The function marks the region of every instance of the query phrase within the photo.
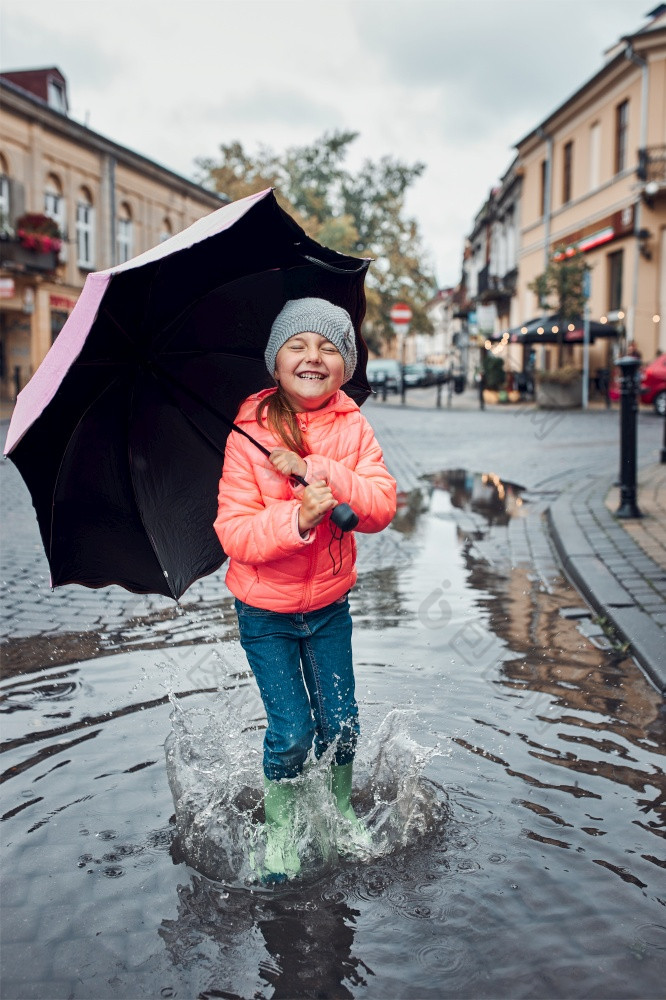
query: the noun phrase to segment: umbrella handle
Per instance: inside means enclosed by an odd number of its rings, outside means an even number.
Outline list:
[[[354,529],[359,522],[359,518],[349,504],[345,503],[339,503],[331,512],[331,519],[335,525],[343,531],[349,531]],[[310,484],[302,477],[297,475],[292,475],[291,478],[306,487]]]
[[[349,504],[345,503],[340,503],[331,511],[331,520],[343,531],[349,531],[354,529],[357,525],[359,521],[359,517]]]
[[[348,503],[340,503],[331,511],[331,519],[335,525],[343,531],[349,531],[354,529],[359,521],[358,515],[354,511]],[[270,457],[271,452],[247,432],[234,423],[230,421],[231,429],[241,434],[248,439],[266,456]],[[297,475],[292,475],[291,478],[305,487],[309,485],[307,481],[302,477]]]

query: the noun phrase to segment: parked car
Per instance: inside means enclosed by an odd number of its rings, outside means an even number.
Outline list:
[[[401,391],[401,368],[400,364],[397,360],[380,358],[381,359],[372,359],[367,362],[366,373],[369,384],[374,390],[379,391],[386,385],[387,391],[397,393]]]
[[[434,374],[430,368],[424,363],[411,363],[404,366],[404,379],[406,387],[418,387],[431,385],[435,382]]]
[[[657,414],[663,416],[666,412],[666,354],[665,352],[641,370],[640,395],[640,403],[646,405],[652,405]],[[617,402],[620,398],[620,389],[618,372],[615,368],[610,385],[609,398]]]
[[[642,403],[653,406],[656,413],[662,416],[666,415],[666,353],[659,356],[642,371],[641,380],[640,398]]]

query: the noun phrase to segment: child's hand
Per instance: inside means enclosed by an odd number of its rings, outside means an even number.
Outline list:
[[[299,531],[303,535],[322,521],[327,513],[335,507],[338,503],[327,483],[323,480],[317,480],[304,490],[301,506],[299,510],[298,521]]]
[[[276,470],[286,476],[298,475],[302,478],[306,476],[307,470],[306,464],[302,458],[294,452],[283,449],[274,449],[270,455],[269,460]]]

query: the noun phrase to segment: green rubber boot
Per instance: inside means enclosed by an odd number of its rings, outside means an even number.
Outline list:
[[[300,870],[300,862],[294,841],[295,831],[295,819],[297,788],[293,782],[287,780],[272,781],[264,776],[264,795],[266,846],[264,858],[264,868],[261,879],[266,882],[281,882],[298,874]]]
[[[339,812],[351,824],[352,844],[353,848],[369,849],[372,844],[372,839],[366,826],[356,815],[351,802],[353,763],[343,765],[333,764],[331,769],[332,773],[331,789]]]

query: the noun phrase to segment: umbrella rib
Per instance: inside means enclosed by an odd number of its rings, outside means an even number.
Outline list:
[[[52,492],[48,558],[49,564],[51,563],[54,523],[54,515],[55,497],[59,483],[62,469],[68,450],[76,432],[90,410],[113,386],[118,381],[118,377],[106,385],[90,402],[78,419],[70,434],[62,453],[55,479]]]
[[[132,471],[133,467],[131,449],[128,435],[128,451],[127,455],[130,480],[136,509],[144,529],[147,538],[173,598],[179,604],[178,597],[175,592],[169,575],[157,550],[152,533],[149,529],[144,519],[142,510],[138,500],[133,473]],[[134,391],[135,387],[132,388],[132,398],[130,406],[130,413],[133,409],[134,403]]]
[[[133,347],[137,347],[136,341],[131,337],[129,333],[118,321],[113,314],[109,311],[108,307],[104,306],[101,311],[105,316],[127,340]]]
[[[248,433],[238,426],[227,416],[215,408],[205,399],[189,387],[177,381],[173,376],[160,366],[154,365],[153,378],[158,373],[165,382],[175,386],[191,399],[199,404],[212,415],[223,422],[228,428],[241,434],[249,440],[266,456],[270,456],[270,451]],[[168,385],[162,384],[163,389],[171,401],[199,434],[224,457],[225,446],[221,450],[219,445],[201,428],[196,424],[188,414],[179,407],[173,392],[169,390]]]

